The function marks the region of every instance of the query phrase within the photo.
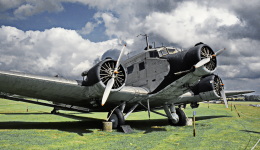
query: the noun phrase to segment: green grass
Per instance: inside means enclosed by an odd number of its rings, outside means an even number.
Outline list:
[[[192,126],[176,127],[168,125],[167,119],[161,116],[152,113],[150,121],[146,112],[132,113],[126,121],[134,129],[134,133],[126,134],[119,132],[105,132],[101,131],[102,122],[108,113],[103,113],[83,114],[79,113],[62,111],[60,115],[53,115],[49,113],[52,108],[30,104],[0,99],[0,150],[19,149],[109,149],[155,149],[153,150],[162,149],[203,149],[251,149],[256,143],[260,137],[260,108],[248,106],[248,102],[246,103],[240,102],[234,103],[241,117],[238,116],[235,110],[226,109],[223,104],[209,104],[209,109],[207,104],[202,103],[198,109],[188,108],[184,110],[188,117],[192,117],[192,112],[195,110],[197,114],[196,119],[196,137],[193,137],[193,130]],[[259,145],[254,149],[260,149]]]

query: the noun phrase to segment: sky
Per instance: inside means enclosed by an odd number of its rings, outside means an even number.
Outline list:
[[[258,0],[250,0],[250,2],[243,0],[232,0],[228,1],[224,0],[215,1],[201,0],[144,0],[140,1],[132,0],[54,0],[0,0],[0,70],[7,70],[23,72],[34,74],[53,76],[58,74],[69,79],[81,79],[81,72],[90,69],[93,65],[107,56],[114,58],[118,57],[119,51],[124,43],[127,43],[126,55],[129,56],[142,52],[145,46],[145,40],[142,36],[136,37],[140,34],[148,34],[150,43],[155,42],[155,45],[173,46],[185,49],[189,49],[199,42],[207,43],[215,51],[224,48],[228,49],[218,57],[218,68],[216,72],[222,79],[225,85],[225,90],[255,90],[255,94],[260,94],[260,4]]]

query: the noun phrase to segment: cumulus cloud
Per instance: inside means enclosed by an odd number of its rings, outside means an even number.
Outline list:
[[[12,0],[8,1],[4,0],[0,0],[0,9],[1,11],[12,10],[11,13],[9,12],[2,15],[0,15],[0,19],[24,19],[27,17],[44,12],[46,11],[50,13],[53,12],[59,12],[63,10],[64,9],[61,2],[60,1],[46,0],[42,1],[30,0]]]
[[[79,77],[80,73],[89,68],[93,66],[94,60],[101,57],[108,49],[111,49],[118,46],[118,40],[114,39],[103,42],[94,43],[88,40],[82,38],[76,31],[72,30],[68,30],[61,28],[54,28],[40,32],[41,31],[27,31],[25,32],[13,27],[5,26],[0,27],[0,46],[1,44],[0,51],[1,54],[0,59],[0,66],[1,70],[18,70],[23,72],[27,72],[35,74],[51,75],[60,74],[64,76],[71,77]]]
[[[34,15],[40,13],[45,12],[43,11],[52,12],[62,11],[63,9],[62,5],[58,2],[50,0],[40,1],[31,0],[26,3],[18,7],[14,12],[14,16],[18,18],[22,18]]]
[[[85,26],[80,30],[78,32],[81,34],[86,35],[92,32],[94,29],[98,24],[90,22],[87,22]]]

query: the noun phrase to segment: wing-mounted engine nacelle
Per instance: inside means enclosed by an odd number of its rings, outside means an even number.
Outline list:
[[[214,52],[208,45],[201,43],[199,43],[195,45],[195,46],[188,50],[189,51],[185,54],[184,61],[187,65],[188,66],[192,66],[194,67],[194,65],[203,59],[210,58],[210,62],[206,63],[206,64],[199,68],[194,69],[194,71],[193,73],[198,76],[201,76],[211,74],[214,72],[217,66],[217,62],[216,57],[213,57],[215,53]]]
[[[199,95],[202,100],[208,100],[221,98],[221,92],[224,88],[224,85],[222,81],[219,76],[215,75],[209,75],[211,76],[207,76],[201,79],[199,83],[192,88],[194,95]]]
[[[122,65],[120,65],[117,72],[115,74],[114,72],[116,63],[116,61],[111,59],[105,59],[97,64],[88,71],[84,71],[82,74],[83,78],[84,76],[84,82],[83,80],[82,86],[96,86],[94,87],[105,89],[108,82],[112,77],[113,73],[114,73],[115,77],[115,81],[113,87],[112,86],[112,91],[117,91],[121,89],[125,84],[126,80],[126,74],[125,70]]]

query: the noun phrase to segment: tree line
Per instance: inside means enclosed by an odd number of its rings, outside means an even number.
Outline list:
[[[241,95],[237,96],[234,96],[227,98],[229,101],[260,101],[260,95]]]

